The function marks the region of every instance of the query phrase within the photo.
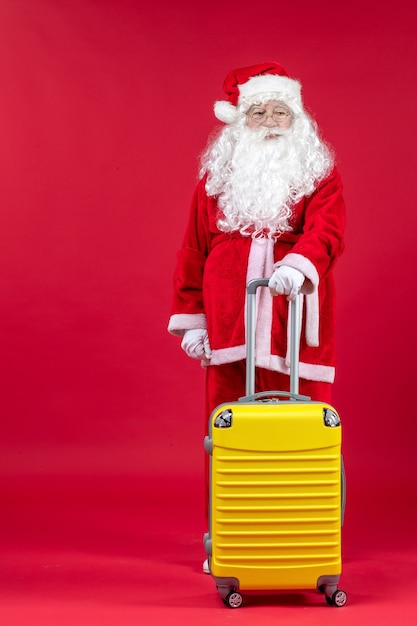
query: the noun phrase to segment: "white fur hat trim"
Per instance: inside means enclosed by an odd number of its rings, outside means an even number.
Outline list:
[[[297,106],[302,107],[301,94],[301,86],[299,82],[284,76],[268,74],[252,77],[245,83],[238,86],[239,90],[239,104],[242,98],[249,100],[253,100],[256,96],[264,94],[276,94],[277,98],[290,106]],[[233,123],[237,117],[237,108],[230,102],[225,100],[223,101],[217,101],[214,105],[214,113],[217,119],[227,124]]]
[[[292,102],[296,102],[301,106],[301,86],[299,82],[284,76],[268,74],[251,77],[247,82],[239,86],[239,90],[240,98],[251,99],[257,95],[265,93],[276,93],[282,101],[291,105]]]

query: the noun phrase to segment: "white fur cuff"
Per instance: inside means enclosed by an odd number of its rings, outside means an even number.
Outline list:
[[[175,314],[170,317],[168,328],[168,332],[174,335],[183,337],[185,331],[191,329],[196,329],[200,328],[204,329],[207,327],[206,318],[205,314]]]

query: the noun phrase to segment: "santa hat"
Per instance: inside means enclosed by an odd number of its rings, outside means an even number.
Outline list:
[[[231,71],[226,77],[223,87],[228,100],[217,101],[214,106],[214,114],[221,122],[230,123],[236,121],[239,105],[243,102],[249,103],[261,99],[264,94],[286,103],[292,109],[302,109],[301,92],[301,86],[299,82],[289,77],[285,69],[279,64],[275,62],[269,62]]]

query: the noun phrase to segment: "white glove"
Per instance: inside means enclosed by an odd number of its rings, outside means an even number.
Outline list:
[[[275,269],[269,281],[268,285],[273,296],[278,295],[287,295],[289,301],[294,300],[299,292],[304,282],[305,278],[304,274],[298,270],[288,266],[284,265]]]
[[[189,357],[200,360],[205,358],[210,359],[212,355],[207,330],[205,329],[190,329],[185,331],[182,341],[181,347]]]

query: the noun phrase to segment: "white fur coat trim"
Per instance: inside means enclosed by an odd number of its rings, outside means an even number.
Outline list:
[[[206,318],[205,314],[175,314],[170,317],[168,327],[168,331],[172,334],[178,336],[183,336],[186,330],[192,329],[207,328]]]
[[[306,297],[306,344],[312,347],[319,346],[319,301],[318,294],[319,276],[317,270],[311,261],[302,255],[295,253],[289,253],[280,261],[274,265],[274,269],[280,266],[286,265],[296,269],[302,272],[306,278],[301,291]]]
[[[335,378],[335,368],[331,366],[326,366],[301,362],[299,364],[299,374],[300,378],[315,381],[333,383]],[[213,351],[211,360],[202,362],[202,366],[215,365],[220,365],[246,359],[246,349],[245,344],[231,348],[227,348]],[[290,376],[290,368],[285,358],[275,355],[271,355],[269,351],[266,355],[257,353],[255,357],[255,363],[256,367],[260,367],[282,373]]]

